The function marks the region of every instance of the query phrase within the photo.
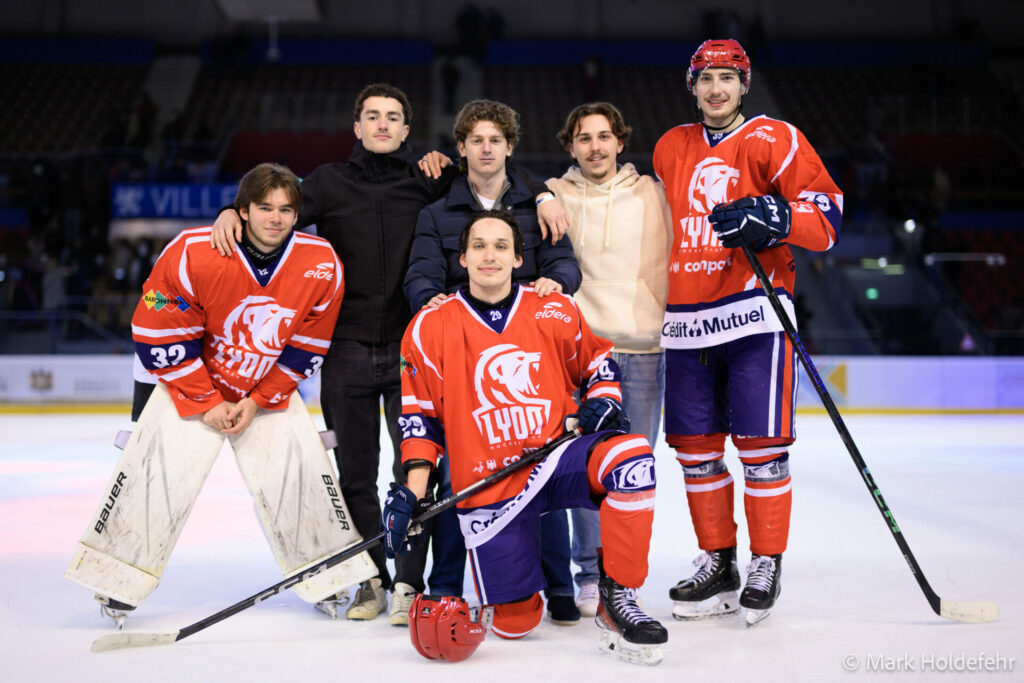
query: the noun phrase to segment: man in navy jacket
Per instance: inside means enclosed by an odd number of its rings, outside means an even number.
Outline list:
[[[430,303],[435,304],[468,282],[466,270],[459,263],[459,236],[470,215],[485,209],[498,208],[514,215],[522,227],[524,239],[523,264],[513,272],[515,282],[533,285],[541,296],[554,291],[571,294],[578,289],[582,276],[570,242],[562,239],[552,243],[544,238],[537,217],[537,204],[553,199],[553,195],[535,196],[520,173],[505,167],[519,136],[519,118],[516,112],[505,104],[489,100],[476,100],[466,104],[458,114],[454,128],[459,154],[465,161],[467,172],[456,177],[447,196],[427,206],[419,214],[403,290],[413,312]]]

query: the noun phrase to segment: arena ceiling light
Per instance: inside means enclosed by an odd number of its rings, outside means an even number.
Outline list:
[[[272,17],[280,22],[320,21],[322,16],[317,0],[216,0],[217,5],[228,20],[235,22],[243,22],[266,21]]]

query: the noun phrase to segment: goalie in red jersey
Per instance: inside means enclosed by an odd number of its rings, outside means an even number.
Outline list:
[[[327,352],[344,293],[344,270],[330,244],[324,238],[293,232],[302,199],[298,179],[287,167],[262,163],[244,175],[234,203],[244,222],[244,231],[227,260],[209,249],[210,226],[185,230],[166,246],[146,281],[131,324],[137,353],[145,368],[160,380],[122,453],[102,501],[75,551],[67,578],[94,591],[103,611],[120,625],[157,586],[195,500],[226,439],[230,441],[273,552],[284,575],[294,574],[362,539],[354,529],[323,444],[296,390],[299,381],[317,373]],[[376,572],[366,552],[296,585],[299,596],[332,614],[338,595]]]
[[[471,217],[460,237],[460,262],[467,269],[470,283],[435,309],[424,309],[414,317],[402,341],[403,371],[402,453],[409,484],[392,484],[383,514],[388,554],[405,552],[407,527],[426,491],[428,473],[447,448],[454,489],[459,490],[519,458],[524,449],[537,448],[562,433],[565,417],[576,415],[582,436],[565,444],[532,468],[517,473],[458,504],[461,529],[466,540],[475,587],[481,603],[495,606],[492,630],[503,638],[522,638],[542,619],[542,603],[537,592],[544,588],[538,528],[540,515],[550,510],[580,507],[600,510],[603,561],[598,618],[604,650],[631,661],[654,663],[660,660],[660,644],[667,641],[667,631],[638,607],[635,594],[646,578],[655,490],[654,459],[646,437],[627,433],[630,424],[621,407],[618,366],[608,357],[613,345],[591,332],[571,297],[555,293],[541,299],[531,288],[513,283],[512,270],[522,261],[522,234],[514,217],[502,211],[487,211]],[[578,409],[572,395],[579,390],[584,398]]]

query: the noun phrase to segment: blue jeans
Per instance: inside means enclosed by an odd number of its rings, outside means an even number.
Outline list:
[[[623,397],[623,405],[631,421],[631,432],[645,435],[654,450],[656,445],[659,428],[664,387],[664,353],[642,354],[626,354],[614,352],[610,355],[620,367],[622,374],[621,386]],[[571,511],[573,531],[571,545],[572,560],[580,568],[574,578],[576,585],[598,581],[597,548],[600,544],[600,524],[598,511],[574,507]]]

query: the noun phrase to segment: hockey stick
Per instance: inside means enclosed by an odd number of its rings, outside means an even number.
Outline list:
[[[116,633],[102,636],[94,641],[91,648],[94,653],[118,649],[172,644],[190,636],[253,606],[371,548],[383,540],[385,533],[381,532],[376,535],[336,554],[300,573],[293,575],[210,616],[174,632],[160,633]],[[565,433],[539,449],[524,455],[517,461],[477,481],[458,492],[429,506],[426,510],[413,520],[410,527],[433,517],[482,490],[541,460],[558,448],[579,435],[579,431],[574,430]]]
[[[895,541],[903,553],[905,560],[934,612],[944,618],[965,623],[987,623],[999,617],[999,607],[992,601],[954,601],[940,598],[931,587],[883,498],[823,382],[759,260],[749,245],[743,245],[742,249],[787,335],[796,350],[815,389],[863,479]]]

